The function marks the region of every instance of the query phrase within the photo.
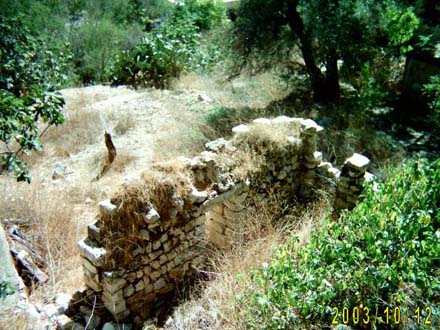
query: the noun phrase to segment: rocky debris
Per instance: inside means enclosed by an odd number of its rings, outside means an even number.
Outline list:
[[[217,153],[219,152],[226,151],[233,152],[237,149],[232,144],[232,143],[227,140],[223,138],[219,138],[219,139],[206,143],[205,146],[206,150]]]
[[[56,162],[55,165],[55,167],[52,174],[52,179],[55,180],[62,178],[63,178],[68,175],[73,173],[72,171],[68,171],[68,169],[66,165],[60,162]]]
[[[0,222],[0,284],[4,290],[4,287],[8,289],[4,297],[0,297],[0,317],[16,316],[21,315],[26,319],[28,323],[32,324],[34,329],[53,329],[54,325],[50,321],[45,321],[35,307],[35,306],[29,303],[27,295],[25,291],[25,286],[21,278],[18,274],[13,261],[8,243],[8,238],[3,228],[3,224]]]
[[[232,132],[237,134],[241,134],[249,132],[250,129],[248,125],[246,125],[242,124],[242,125],[235,126],[232,130]]]
[[[46,263],[42,257],[36,252],[31,243],[15,224],[8,229],[9,246],[11,254],[15,261],[16,266],[18,269],[19,273],[28,287],[32,287],[32,283],[44,283],[48,280],[48,276],[40,269],[46,267]]]

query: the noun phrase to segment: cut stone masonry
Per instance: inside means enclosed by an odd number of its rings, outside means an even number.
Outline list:
[[[248,197],[253,194],[266,194],[271,189],[281,198],[294,199],[298,196],[305,198],[311,198],[315,189],[336,188],[335,209],[353,208],[361,190],[369,161],[366,157],[356,154],[349,158],[341,171],[322,159],[322,153],[316,150],[318,135],[323,128],[316,124],[314,120],[281,116],[274,119],[261,118],[248,125],[239,125],[233,129],[234,136],[229,140],[223,138],[207,143],[206,150],[193,159],[180,158],[176,161],[190,174],[191,183],[183,190],[172,184],[163,185],[165,188],[138,188],[140,197],[130,195],[100,202],[98,221],[88,226],[88,237],[78,243],[86,285],[100,297],[108,311],[119,321],[133,317],[144,319],[150,315],[156,301],[176,288],[178,284],[197,273],[204,266],[206,255],[206,244],[211,244],[221,249],[227,249],[243,224]],[[279,144],[265,152],[259,168],[252,171],[244,178],[231,174],[241,165],[232,160],[246,147],[255,148],[255,154],[260,155],[260,147],[270,142],[262,139],[260,145],[252,145],[251,135],[261,132],[288,132],[278,138]],[[163,182],[172,174],[164,171]]]

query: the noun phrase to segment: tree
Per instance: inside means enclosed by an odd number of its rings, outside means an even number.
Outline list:
[[[260,67],[268,67],[274,59],[284,61],[292,61],[292,49],[298,44],[303,59],[306,71],[310,79],[315,99],[319,101],[334,101],[339,99],[339,75],[338,60],[343,60],[347,73],[359,70],[362,64],[371,59],[373,54],[377,54],[379,49],[390,46],[397,48],[410,39],[406,38],[399,39],[399,33],[412,34],[418,26],[418,22],[410,7],[402,6],[391,0],[372,1],[354,0],[241,0],[238,10],[238,18],[234,25],[236,48],[244,61],[255,63]],[[394,12],[399,18],[406,14],[410,19],[410,26],[401,26],[394,31],[388,30],[393,18],[388,14]],[[325,69],[321,70],[322,65]]]
[[[63,63],[57,61],[58,56],[54,53],[40,40],[32,36],[25,24],[18,18],[4,18],[0,16],[0,174],[5,171],[13,171],[18,181],[30,182],[31,178],[28,173],[28,165],[21,159],[22,153],[26,154],[33,150],[42,150],[40,138],[49,126],[61,124],[64,120],[62,109],[64,102],[60,95],[54,92],[55,86],[49,82],[59,82],[63,80]],[[41,132],[38,125],[41,121],[48,126]]]

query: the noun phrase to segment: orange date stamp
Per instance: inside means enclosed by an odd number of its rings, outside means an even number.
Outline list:
[[[408,311],[407,315],[403,315],[400,307],[385,307],[381,309],[377,307],[374,309],[361,305],[360,306],[350,307],[332,307],[332,320],[331,325],[338,325],[340,324],[352,326],[365,324],[366,325],[374,323],[377,324],[396,325],[408,323],[411,318],[412,323],[420,325],[432,325],[432,306],[418,307],[411,311]]]

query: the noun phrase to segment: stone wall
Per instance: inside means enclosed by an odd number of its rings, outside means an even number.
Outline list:
[[[151,313],[154,303],[175,289],[178,284],[197,273],[204,266],[206,245],[211,244],[221,249],[227,249],[242,225],[249,196],[255,194],[264,195],[270,192],[284,199],[312,198],[315,189],[337,189],[337,208],[351,207],[359,194],[368,159],[356,154],[347,161],[342,173],[331,164],[322,161],[322,153],[316,150],[318,136],[322,128],[312,120],[282,116],[274,119],[259,118],[249,125],[240,125],[233,129],[234,135],[230,140],[220,139],[208,143],[205,151],[193,159],[181,158],[172,163],[155,165],[155,176],[145,175],[137,182],[127,184],[118,195],[111,199],[99,203],[99,215],[97,221],[88,227],[88,237],[78,243],[82,259],[85,282],[88,287],[96,292],[109,312],[119,321],[129,318],[145,319]]]

